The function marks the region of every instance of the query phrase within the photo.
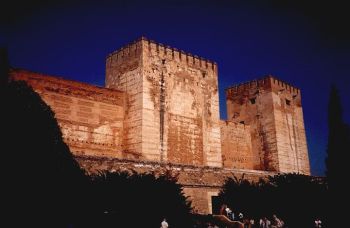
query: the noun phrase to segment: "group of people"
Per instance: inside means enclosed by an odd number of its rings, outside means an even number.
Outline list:
[[[220,210],[220,214],[222,215],[226,215],[230,220],[235,221],[239,221],[243,222],[244,217],[242,212],[238,213],[238,215],[236,218],[234,212],[225,204],[223,205],[222,206]]]
[[[266,217],[261,218],[259,221],[259,228],[280,228],[284,227],[284,222],[283,220],[279,218],[274,214],[272,217],[272,221],[271,221]]]
[[[271,221],[265,216],[260,219],[258,224],[255,224],[255,220],[253,219],[245,219],[242,212],[238,213],[238,219],[235,220],[235,215],[233,211],[226,205],[225,204],[221,207],[220,212],[221,215],[226,215],[230,220],[235,221],[239,221],[245,224],[250,224],[250,227],[269,228],[281,228],[285,227],[284,221],[276,216],[274,213],[272,217]],[[317,218],[314,223],[315,227],[316,228],[321,228],[322,226],[322,222],[321,220]],[[168,228],[169,226],[165,218],[164,218],[162,222],[161,223],[161,227],[159,228]],[[209,224],[208,228],[218,228],[218,226],[210,224]]]
[[[235,214],[231,208],[230,208],[225,204],[223,204],[220,210],[220,214],[223,215],[227,216],[230,220],[235,221],[239,221],[245,224],[250,224],[250,227],[269,228],[281,228],[285,225],[283,220],[279,218],[274,214],[271,220],[270,220],[266,217],[264,217],[260,219],[258,224],[256,224],[254,219],[250,219],[244,218],[243,213],[239,212],[237,217],[236,219]]]

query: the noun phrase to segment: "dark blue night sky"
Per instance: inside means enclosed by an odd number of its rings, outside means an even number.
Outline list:
[[[166,44],[217,62],[219,70],[220,104],[222,119],[226,118],[224,89],[234,84],[262,77],[267,74],[271,74],[301,89],[304,114],[312,174],[324,176],[327,139],[327,106],[331,82],[335,83],[339,89],[343,104],[345,121],[350,122],[350,18],[345,6],[333,1],[327,4],[320,1],[310,1],[306,4],[286,0],[283,4],[278,1],[128,1],[99,1],[99,5],[91,1],[53,1],[49,4],[42,1],[26,1],[14,0],[9,3],[0,3],[0,44],[8,48],[10,62],[12,66],[103,86],[104,81],[105,61],[107,54],[134,40],[143,35],[158,42]]]

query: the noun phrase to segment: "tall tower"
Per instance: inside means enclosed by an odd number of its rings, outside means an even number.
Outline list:
[[[106,70],[105,87],[110,88],[117,89],[126,93],[126,101],[124,107],[125,112],[123,121],[122,157],[130,159],[141,159],[145,157],[142,153],[142,109],[143,105],[142,101],[143,93],[143,82],[142,59],[142,42],[134,42],[108,55],[106,61]]]
[[[141,39],[113,53],[107,57],[106,70],[106,87],[125,91],[127,95],[126,110],[124,125],[124,153],[126,157],[135,157],[139,159],[193,165],[222,167],[219,116],[219,106],[217,72],[217,65],[213,62],[141,37]]]
[[[226,90],[226,98],[228,119],[233,121],[250,125],[252,142],[252,149],[255,156],[259,158],[256,162],[255,169],[283,172],[296,172],[306,174],[310,174],[309,160],[308,155],[304,125],[300,90],[271,76],[268,76],[262,79],[249,82],[232,87]]]

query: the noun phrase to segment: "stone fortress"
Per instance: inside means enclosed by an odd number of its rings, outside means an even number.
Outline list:
[[[310,175],[310,170],[304,125],[300,90],[272,76],[226,88],[227,120],[220,120],[219,113],[218,78],[218,69],[216,63],[142,37],[138,40],[108,55],[106,61],[105,88],[23,70],[15,69],[11,71],[11,77],[15,80],[24,80],[33,88],[52,109],[61,128],[64,139],[80,165],[91,174],[99,170],[148,172],[163,173],[168,172],[178,177],[178,182],[183,185],[184,192],[191,200],[195,211],[199,213],[212,213],[212,197],[218,194],[225,179],[234,175],[243,176],[252,180],[278,173],[296,172]]]

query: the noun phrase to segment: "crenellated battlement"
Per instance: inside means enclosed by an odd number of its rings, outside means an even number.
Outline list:
[[[142,37],[138,39],[124,45],[118,49],[107,55],[107,59],[113,56],[113,57],[117,56],[122,57],[131,55],[135,52],[132,51],[141,51],[142,49],[141,42],[144,38]]]
[[[178,60],[182,62],[186,62],[189,66],[193,66],[206,69],[212,69],[213,71],[217,70],[217,63],[213,61],[192,54],[176,48],[171,47],[171,46],[160,43],[142,36],[138,39],[132,42],[125,45],[119,49],[113,52],[107,56],[107,60],[110,60],[116,58],[117,62],[125,58],[136,56],[144,50],[148,50],[148,52],[151,52],[165,58],[169,59]]]
[[[57,93],[93,100],[98,101],[103,101],[105,102],[122,104],[124,101],[124,92],[119,90],[106,88],[72,80],[65,79],[61,77],[53,76],[31,71],[15,68],[11,68],[10,73],[11,80],[19,81],[20,80],[25,81],[34,88],[39,90],[46,91],[53,91]]]
[[[106,62],[107,66],[111,64],[116,65],[114,64],[118,65],[122,64],[126,61],[132,59],[137,59],[140,55],[141,57],[142,49],[142,43],[137,40],[121,47],[121,48],[109,54],[106,58]]]
[[[270,75],[269,77],[271,78],[272,82],[272,83],[275,87],[279,87],[285,89],[290,92],[293,93],[300,94],[300,89],[286,82],[275,77]]]
[[[292,93],[296,94],[300,94],[300,89],[287,83],[284,81],[279,79],[274,76],[270,75],[268,75],[264,77],[263,78],[250,81],[241,83],[237,85],[232,86],[226,89],[225,88],[226,93],[240,93],[246,90],[263,88],[268,89],[284,89]]]

